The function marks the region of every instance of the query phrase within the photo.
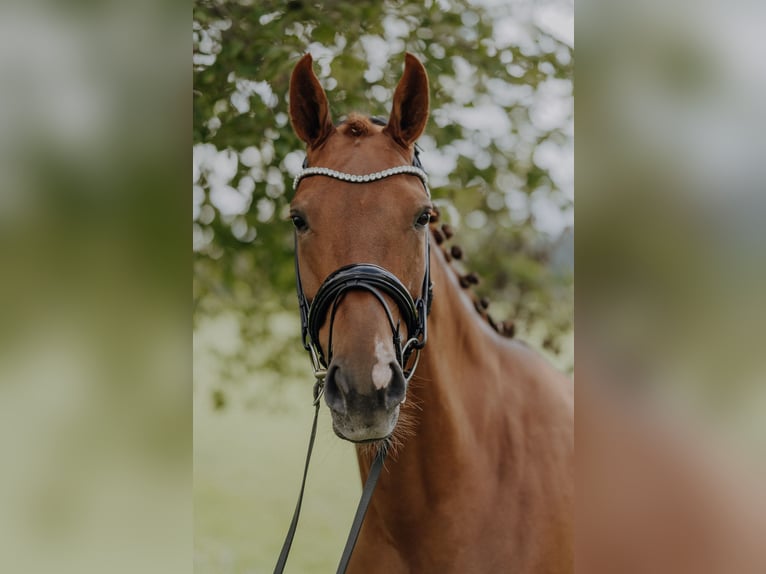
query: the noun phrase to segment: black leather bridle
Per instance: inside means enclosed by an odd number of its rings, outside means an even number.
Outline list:
[[[357,263],[345,266],[332,273],[324,280],[313,299],[309,301],[303,290],[296,241],[295,259],[296,287],[301,317],[301,329],[302,343],[310,355],[316,381],[314,387],[314,418],[298,501],[274,573],[279,574],[283,572],[298,522],[310,459],[316,434],[318,413],[328,367],[332,359],[332,336],[334,320],[339,306],[347,293],[353,290],[369,292],[379,301],[386,313],[392,333],[396,359],[408,383],[416,369],[421,351],[427,342],[427,319],[433,296],[433,288],[430,278],[429,232],[426,228],[425,255],[425,267],[420,296],[416,299],[393,273],[377,265],[369,263]],[[307,177],[319,175],[353,183],[366,183],[401,174],[415,175],[420,178],[429,197],[428,179],[421,165],[416,146],[412,165],[395,167],[371,174],[355,175],[319,167],[309,167],[306,160],[301,171],[295,178],[293,186],[296,190],[300,181]],[[345,573],[386,456],[386,449],[384,445],[379,448],[371,466],[347,541],[337,570],[338,574]],[[395,321],[385,295],[394,301],[406,326],[407,340],[402,344],[400,323]],[[330,314],[330,330],[327,354],[319,342],[319,331]]]
[[[414,373],[420,352],[427,342],[427,316],[432,295],[432,285],[430,281],[430,262],[428,240],[426,240],[426,262],[421,292],[423,295],[415,300],[397,277],[387,270],[375,264],[365,263],[351,264],[338,269],[325,279],[310,305],[302,288],[298,260],[296,255],[296,273],[297,289],[302,325],[302,338],[304,347],[311,355],[315,377],[323,382],[332,356],[332,338],[335,315],[345,295],[352,290],[368,291],[377,299],[385,311],[391,329],[396,359],[402,370],[407,382]],[[385,295],[389,296],[398,308],[406,327],[407,341],[402,345],[400,323],[395,321]],[[319,340],[319,331],[330,313],[330,331],[327,355],[324,351]],[[416,360],[409,365],[414,352]]]
[[[396,358],[405,376],[405,381],[409,381],[417,365],[420,350],[425,346],[427,339],[427,315],[430,310],[433,291],[430,275],[429,234],[426,229],[425,256],[425,267],[420,296],[416,300],[395,275],[382,267],[369,263],[357,263],[345,266],[332,273],[324,280],[311,303],[303,291],[296,242],[295,257],[296,288],[301,317],[301,333],[303,346],[310,354],[316,379],[323,382],[332,358],[332,328],[338,307],[348,291],[359,290],[370,292],[383,306],[391,328]],[[412,166],[403,166],[365,175],[351,175],[324,168],[309,168],[306,163],[294,182],[295,189],[302,179],[314,175],[321,175],[355,183],[365,183],[403,173],[413,174],[421,178],[427,194],[430,195],[426,176],[419,159],[419,154],[416,147]],[[393,315],[384,295],[388,295],[398,308],[407,330],[407,340],[402,344],[399,324],[394,322]],[[323,349],[319,340],[319,332],[330,312],[330,332],[327,353]],[[415,359],[411,366],[409,361],[415,352]]]

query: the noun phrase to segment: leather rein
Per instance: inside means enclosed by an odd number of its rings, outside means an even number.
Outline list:
[[[433,296],[433,288],[430,278],[429,233],[426,228],[425,257],[426,262],[420,298],[414,299],[409,291],[393,273],[377,265],[369,263],[357,263],[345,266],[330,274],[323,282],[313,300],[309,301],[303,290],[296,243],[295,259],[296,287],[301,318],[301,335],[304,348],[309,352],[315,379],[313,390],[315,411],[298,501],[273,574],[281,574],[284,569],[298,523],[310,460],[315,440],[319,408],[328,367],[332,359],[332,336],[334,320],[338,308],[347,293],[352,290],[368,291],[378,300],[384,309],[391,329],[396,359],[402,369],[406,383],[410,380],[417,366],[420,354],[427,341],[427,319]],[[307,160],[293,182],[294,191],[302,179],[312,176],[324,176],[352,183],[366,183],[401,174],[414,175],[420,178],[429,197],[428,178],[421,165],[416,147],[412,165],[395,167],[369,174],[357,175],[345,173],[322,167],[308,167]],[[338,574],[345,573],[386,456],[386,443],[379,447],[371,466],[337,571]],[[384,295],[392,299],[398,308],[406,327],[407,339],[402,345],[400,324],[396,323]],[[319,331],[330,314],[330,332],[327,353],[319,342]]]

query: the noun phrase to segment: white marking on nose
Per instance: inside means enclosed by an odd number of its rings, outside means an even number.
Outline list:
[[[390,363],[396,359],[392,351],[383,341],[376,337],[374,353],[376,358],[376,362],[372,369],[372,380],[375,388],[379,390],[387,386],[391,379],[392,373]]]

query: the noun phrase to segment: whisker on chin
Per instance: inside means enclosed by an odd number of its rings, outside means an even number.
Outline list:
[[[417,434],[418,418],[414,411],[422,411],[422,401],[415,396],[408,396],[406,403],[400,408],[399,418],[393,432],[387,437],[378,441],[365,444],[358,445],[359,451],[364,458],[373,459],[381,449],[385,450],[389,460],[395,460],[399,452],[406,445],[406,441]]]

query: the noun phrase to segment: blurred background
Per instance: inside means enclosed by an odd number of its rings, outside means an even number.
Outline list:
[[[482,277],[477,292],[491,301],[489,312],[497,321],[513,320],[518,337],[530,341],[567,373],[573,369],[573,7],[570,0],[501,2],[457,0],[453,1],[350,3],[198,1],[194,3],[194,132],[193,177],[195,416],[195,565],[198,572],[264,572],[273,567],[294,506],[312,415],[310,362],[302,348],[295,290],[292,225],[287,221],[292,181],[304,159],[304,145],[292,132],[288,115],[288,88],[291,69],[303,54],[310,51],[336,121],[352,110],[386,118],[407,50],[423,61],[431,81],[431,116],[420,146],[436,204],[455,231],[454,243],[464,250],[463,266]],[[289,566],[295,572],[331,571],[337,564],[361,488],[353,447],[333,436],[324,410],[302,518]]]
[[[191,213],[188,191],[191,77],[188,61],[190,7],[146,1],[60,2],[11,0],[0,4],[0,453],[0,571],[82,573],[188,572],[191,564],[191,310],[188,220]]]
[[[577,174],[579,226],[577,256],[581,281],[578,296],[583,351],[598,352],[598,359],[614,367],[621,386],[657,395],[663,403],[688,405],[709,424],[740,434],[762,458],[766,453],[766,366],[762,349],[765,318],[766,268],[764,264],[766,151],[760,139],[766,127],[764,38],[760,32],[765,7],[750,2],[658,4],[651,2],[638,5],[586,2],[578,12],[578,52],[586,63],[579,70]]]
[[[762,33],[766,4],[747,1],[601,2],[588,0],[577,5],[577,143],[576,172],[578,227],[576,259],[578,265],[576,402],[577,502],[577,571],[596,573],[753,573],[766,571],[763,530],[766,525],[766,363],[764,359],[766,207],[766,149],[762,143],[766,122],[766,38]]]

